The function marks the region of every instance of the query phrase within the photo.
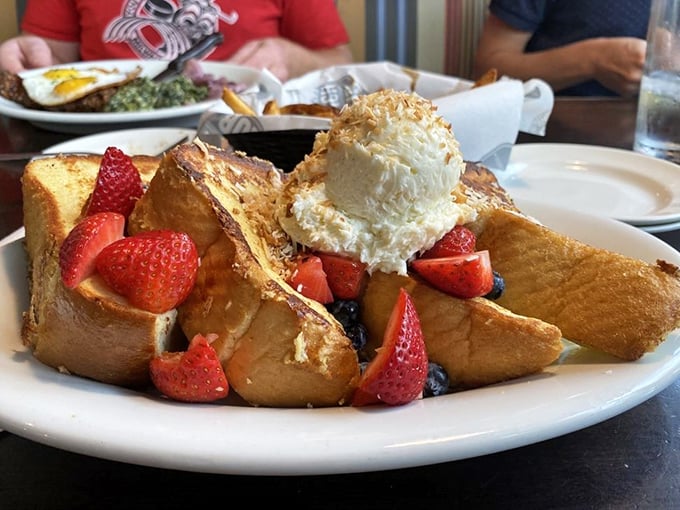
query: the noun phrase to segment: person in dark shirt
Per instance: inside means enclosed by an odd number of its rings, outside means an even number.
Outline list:
[[[519,79],[541,78],[550,84],[557,95],[590,96],[634,96],[638,93],[645,58],[647,27],[650,14],[651,0],[491,0],[488,15],[479,40],[474,63],[474,75],[479,76],[491,68],[496,68],[499,73]]]

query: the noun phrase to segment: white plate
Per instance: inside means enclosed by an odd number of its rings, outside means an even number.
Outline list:
[[[572,144],[535,143],[531,144],[518,144],[513,147],[509,163],[505,170],[496,172],[499,181],[514,198],[521,198],[549,203],[577,211],[607,216],[635,225],[655,225],[661,223],[680,221],[680,166],[670,162],[654,158],[631,151],[607,147]]]
[[[197,132],[193,129],[181,128],[140,128],[107,132],[77,138],[44,149],[44,153],[77,152],[82,151],[103,154],[109,146],[115,146],[129,155],[152,155],[157,154],[174,145],[185,138],[191,140]]]
[[[647,232],[652,233],[660,233],[674,231],[680,229],[680,221],[676,221],[678,222],[673,222],[663,223],[652,225],[640,225],[639,228]]]
[[[135,112],[91,113],[75,113],[53,112],[29,109],[0,96],[0,114],[29,121],[35,125],[53,131],[82,134],[134,127],[165,126],[196,127],[200,115],[219,100],[211,100],[184,106]],[[274,80],[270,80],[257,69],[211,61],[201,61],[202,70],[217,77],[223,77],[235,82],[242,83],[255,87],[261,87],[266,90],[274,90],[277,85]],[[66,65],[75,68],[97,66],[109,69],[116,68],[122,71],[129,71],[138,66],[142,67],[142,76],[154,76],[166,68],[166,62],[154,60],[124,60],[92,61],[80,62]],[[22,73],[22,77],[41,72],[45,69],[36,69]]]
[[[24,253],[20,241],[0,247],[0,291],[5,298],[0,311],[0,428],[41,443],[80,453],[137,464],[192,471],[232,474],[280,475],[349,473],[425,465],[489,454],[545,440],[598,423],[640,404],[671,384],[680,374],[680,331],[673,332],[657,350],[636,362],[620,362],[606,356],[567,348],[561,360],[542,374],[480,389],[416,401],[406,406],[391,408],[266,409],[211,404],[197,405],[177,403],[63,374],[37,362],[20,342],[20,317],[27,300]],[[680,265],[680,254],[658,239],[624,223],[578,213],[567,214],[562,209],[522,203],[525,209],[548,225],[580,239],[651,261],[661,258]]]

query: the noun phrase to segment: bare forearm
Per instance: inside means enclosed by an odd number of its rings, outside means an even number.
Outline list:
[[[591,54],[594,49],[593,40],[576,42],[572,44],[548,50],[530,53],[518,53],[514,51],[500,49],[477,55],[474,72],[477,77],[490,68],[497,68],[500,74],[523,80],[539,77],[549,83],[556,91],[578,83],[595,78],[595,68]]]

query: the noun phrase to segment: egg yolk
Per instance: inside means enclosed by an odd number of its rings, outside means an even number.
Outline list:
[[[68,79],[57,84],[54,88],[54,92],[60,96],[64,96],[69,95],[97,81],[95,77],[76,77],[78,78]]]

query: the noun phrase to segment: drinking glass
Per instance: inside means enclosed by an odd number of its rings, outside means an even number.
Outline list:
[[[680,164],[680,0],[653,0],[648,28],[646,57],[638,102],[634,147],[635,151]]]

